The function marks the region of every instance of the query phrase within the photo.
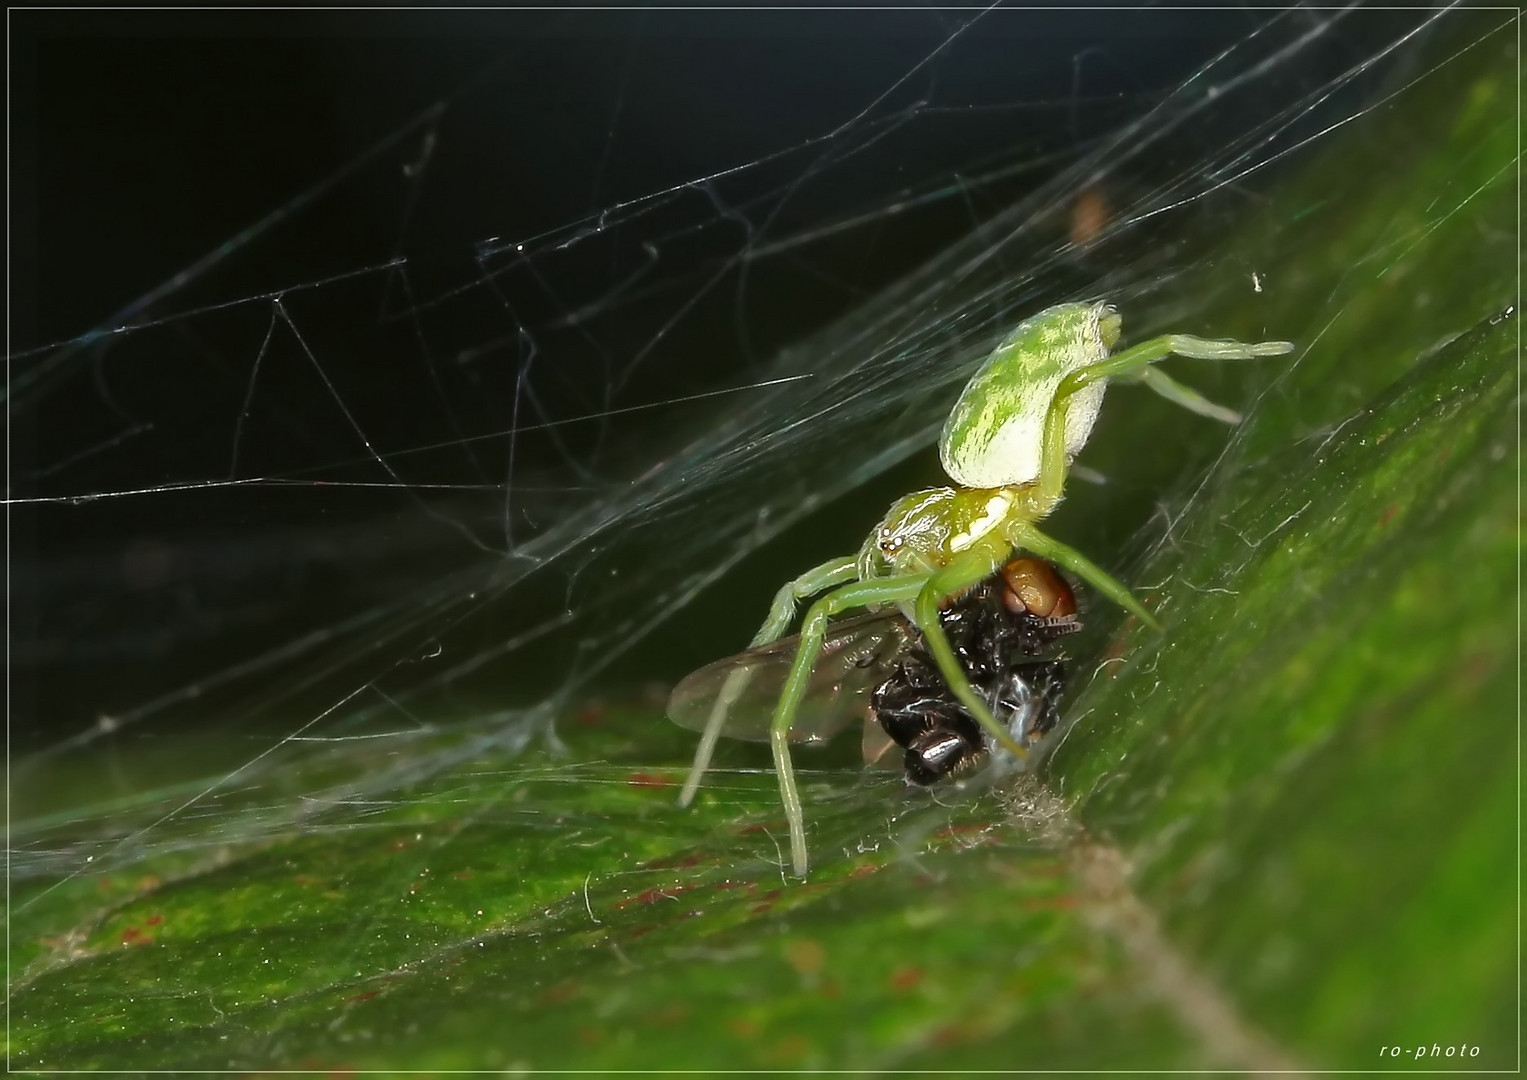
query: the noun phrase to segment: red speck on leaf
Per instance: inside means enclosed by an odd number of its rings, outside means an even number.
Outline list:
[[[774,1062],[790,1062],[797,1061],[806,1056],[811,1048],[810,1042],[803,1036],[799,1034],[792,1034],[777,1042],[767,1053],[766,1060]]]
[[[765,823],[757,823],[739,828],[736,834],[741,836],[754,835],[766,832],[771,829],[782,831],[787,827],[785,822],[778,821]]]
[[[728,890],[741,889],[750,894],[758,894],[759,886],[756,881],[734,881],[726,879],[711,886],[718,890]]]
[[[675,885],[655,887],[621,901],[615,905],[617,909],[623,909],[632,905],[651,905],[659,900],[672,899],[691,888],[680,884]]]
[[[581,986],[573,980],[563,980],[545,991],[543,998],[548,1004],[562,1004],[575,999],[581,994]]]
[[[654,1024],[662,1026],[675,1026],[688,1019],[691,1011],[689,1006],[675,1002],[667,1005],[655,1012],[649,1019]]]
[[[800,939],[786,944],[786,959],[791,966],[801,976],[813,976],[819,973],[825,964],[826,954],[820,943],[811,939]]]
[[[626,781],[629,786],[639,788],[660,788],[674,786],[675,781],[670,778],[656,774],[644,772],[632,772],[627,777]]]
[[[940,1027],[933,1032],[931,1040],[934,1045],[941,1046],[954,1046],[969,1041],[970,1035],[963,1025],[956,1023],[951,1023]]]

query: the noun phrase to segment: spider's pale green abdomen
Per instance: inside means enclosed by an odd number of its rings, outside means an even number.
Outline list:
[[[1023,485],[1039,478],[1045,418],[1061,380],[1072,372],[1105,359],[1119,337],[1120,319],[1108,303],[1056,305],[1020,323],[970,380],[947,420],[940,441],[940,458],[949,477],[963,488],[990,488]],[[1066,419],[1066,454],[1069,461],[1085,444],[1102,403],[1106,384],[1099,382],[1071,396]]]

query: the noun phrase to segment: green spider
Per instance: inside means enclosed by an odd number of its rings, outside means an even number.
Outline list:
[[[1169,355],[1218,360],[1284,355],[1295,347],[1289,342],[1240,343],[1166,334],[1110,356],[1121,335],[1122,318],[1109,303],[1056,305],[1019,324],[968,383],[943,427],[939,448],[942,465],[955,486],[920,490],[897,501],[855,555],[828,560],[780,588],[748,652],[736,657],[710,708],[696,756],[678,802],[685,807],[692,801],[732,707],[744,693],[756,667],[747,661],[752,650],[779,649],[800,601],[825,592],[808,610],[767,732],[789,827],[794,874],[804,876],[808,867],[803,813],[787,745],[832,618],[849,609],[895,604],[918,628],[952,693],[997,743],[1019,758],[1026,753],[971,687],[940,625],[939,608],[999,570],[1019,548],[1067,568],[1156,631],[1161,626],[1126,588],[1076,550],[1047,536],[1036,527],[1061,501],[1069,465],[1088,440],[1110,379],[1138,382],[1191,412],[1232,424],[1240,419],[1152,366]]]

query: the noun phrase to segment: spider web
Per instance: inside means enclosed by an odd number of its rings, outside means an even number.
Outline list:
[[[1245,217],[1268,178],[1351,134],[1386,97],[1425,81],[1421,46],[1448,15],[1360,10],[1024,12],[396,13],[243,16],[28,13],[33,107],[17,109],[17,142],[36,140],[15,179],[9,360],[12,880],[44,883],[121,870],[153,854],[202,853],[292,828],[347,828],[373,803],[482,750],[556,740],[559,722],[597,696],[630,698],[746,641],[785,574],[851,548],[891,495],[941,479],[929,447],[959,384],[1016,320],[1064,297],[1110,296],[1133,338],[1176,326],[1212,335],[1214,289],[1271,290],[1254,264],[1205,265],[1202,250]],[[1118,476],[1104,454],[1107,497],[1079,494],[1069,512],[1098,520],[1094,557],[1123,564],[1141,552],[1162,477],[1190,473],[1214,452],[1191,442],[1153,474]],[[150,86],[141,100],[63,93],[93,69]],[[361,753],[376,764],[364,781],[330,781],[333,763]],[[161,63],[195,82],[148,79]],[[1183,296],[1182,278],[1216,283]]]

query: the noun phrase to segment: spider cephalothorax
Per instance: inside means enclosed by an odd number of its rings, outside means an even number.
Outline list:
[[[802,876],[808,865],[803,816],[788,749],[788,738],[831,618],[852,608],[897,604],[922,632],[926,651],[953,696],[995,744],[1021,758],[1023,749],[974,690],[938,620],[944,602],[990,577],[1020,549],[1067,568],[1154,629],[1157,621],[1121,584],[1074,549],[1047,536],[1036,527],[1061,500],[1069,464],[1090,437],[1109,379],[1142,383],[1170,401],[1208,417],[1234,423],[1239,417],[1163,374],[1154,364],[1172,354],[1205,359],[1237,359],[1280,355],[1293,350],[1290,342],[1239,343],[1168,334],[1113,354],[1123,328],[1119,313],[1108,303],[1056,305],[1021,323],[1001,342],[969,382],[949,415],[940,440],[940,459],[955,486],[919,491],[896,502],[856,555],[830,560],[781,587],[752,645],[759,648],[783,637],[793,622],[797,601],[822,593],[803,619],[793,663],[773,716],[770,739],[790,832],[793,869]],[[729,710],[751,677],[745,664],[731,672],[717,694],[680,802],[692,799]]]
[[[931,571],[949,563],[957,555],[976,548],[998,552],[1011,551],[1000,529],[1015,510],[1026,511],[1032,493],[1017,489],[959,489],[946,487],[921,490],[896,501],[862,547],[855,567],[860,580]]]

